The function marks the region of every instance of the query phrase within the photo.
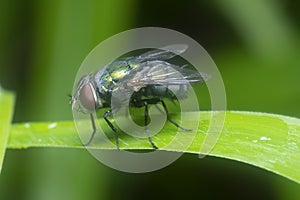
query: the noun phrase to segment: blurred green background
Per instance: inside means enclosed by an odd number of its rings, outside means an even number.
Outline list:
[[[246,1],[238,0],[216,1],[200,1],[194,0],[186,1],[90,0],[84,1],[60,0],[29,0],[25,1],[11,0],[1,0],[0,13],[0,82],[2,86],[17,93],[17,101],[14,122],[54,120],[72,120],[72,115],[67,95],[71,93],[76,72],[86,55],[100,42],[112,35],[128,29],[146,26],[156,26],[174,29],[190,36],[199,42],[209,53],[216,63],[223,77],[227,93],[228,110],[263,111],[300,117],[300,89],[299,85],[300,65],[300,12],[300,2],[295,0],[260,0]],[[8,150],[0,180],[0,199],[36,200],[41,199],[153,199],[171,198],[234,199],[300,199],[300,185],[266,171],[242,163],[211,157],[200,159],[194,155],[185,155],[170,166],[159,171],[145,174],[129,174],[116,171],[101,164],[84,150],[58,149],[30,149],[26,150]]]

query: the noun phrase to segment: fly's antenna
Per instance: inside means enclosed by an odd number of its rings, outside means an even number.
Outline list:
[[[69,104],[72,104],[73,98],[74,97],[70,94],[67,94],[67,97],[69,97]]]
[[[79,108],[76,108],[75,110],[75,105],[76,101],[75,97],[70,94],[66,95],[69,97],[69,103],[72,107],[72,111],[73,110],[79,111]]]

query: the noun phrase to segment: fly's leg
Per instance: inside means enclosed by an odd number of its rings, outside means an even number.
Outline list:
[[[112,115],[112,110],[108,110],[110,111],[105,112],[103,116],[103,117],[109,126],[113,131],[115,136],[116,144],[117,149],[119,150],[119,140],[117,130],[113,125],[108,119],[108,117]]]
[[[92,127],[93,129],[93,131],[90,138],[87,143],[83,144],[84,146],[88,146],[92,141],[95,135],[96,131],[96,127],[94,118],[92,112],[90,115]]]
[[[187,131],[191,131],[191,129],[187,129],[181,126],[174,121],[173,121],[169,115],[169,113],[166,105],[164,101],[160,98],[153,98],[151,99],[143,100],[148,103],[146,104],[151,104],[155,105],[158,110],[163,114],[166,114],[167,118],[168,121],[174,125],[182,130]],[[161,110],[157,105],[157,103],[161,102],[159,103],[161,103],[164,109],[164,111]]]
[[[147,101],[144,101],[145,111],[144,119],[145,127],[145,131],[147,134],[148,139],[150,143],[154,149],[158,149],[158,148],[154,143],[151,138],[148,131],[148,125],[147,125],[149,114],[148,109],[148,105]]]
[[[181,126],[171,119],[169,115],[167,107],[165,103],[161,98],[160,101],[165,111],[167,118],[167,120],[177,127],[181,129],[181,130],[188,131],[192,131],[191,129],[187,129]],[[156,106],[160,111],[162,110],[160,108]]]
[[[158,111],[162,114],[167,114],[157,105],[159,104],[154,104],[154,105]]]

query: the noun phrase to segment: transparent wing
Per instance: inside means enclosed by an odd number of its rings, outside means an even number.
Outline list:
[[[134,70],[127,76],[119,82],[119,89],[128,89],[132,91],[137,91],[142,88],[148,85],[161,85],[165,86],[176,85],[185,85],[189,83],[194,83],[207,81],[210,77],[209,75],[204,73],[200,73],[197,71],[174,65],[164,61],[160,61],[154,60],[156,61],[149,61],[141,64],[141,65],[138,69]]]
[[[182,53],[188,48],[188,46],[184,44],[174,44],[176,45],[172,45],[166,46],[162,48],[149,51],[137,57],[136,58],[137,61],[141,62],[145,61],[158,60],[167,60],[173,58],[173,57]]]

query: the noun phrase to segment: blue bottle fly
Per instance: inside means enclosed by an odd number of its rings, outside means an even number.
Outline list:
[[[90,115],[93,131],[89,140],[85,145],[90,144],[93,139],[96,132],[95,120],[92,113],[100,109],[108,109],[102,116],[113,131],[115,135],[117,149],[119,149],[118,135],[116,127],[110,122],[109,117],[119,109],[122,105],[121,98],[114,108],[111,108],[112,95],[115,91],[125,95],[130,94],[129,106],[137,108],[144,107],[144,119],[145,127],[147,127],[148,117],[148,106],[151,105],[161,104],[164,108],[164,112],[167,116],[167,120],[182,130],[187,130],[179,125],[169,117],[167,106],[164,100],[168,99],[173,101],[177,99],[187,98],[188,84],[203,82],[209,79],[209,75],[182,66],[171,64],[168,60],[182,53],[187,49],[187,45],[181,45],[172,45],[159,49],[151,50],[137,56],[122,58],[113,62],[93,73],[83,76],[78,83],[74,94],[71,99],[72,109],[85,113]],[[157,150],[157,147],[148,134],[148,139],[153,148]]]

